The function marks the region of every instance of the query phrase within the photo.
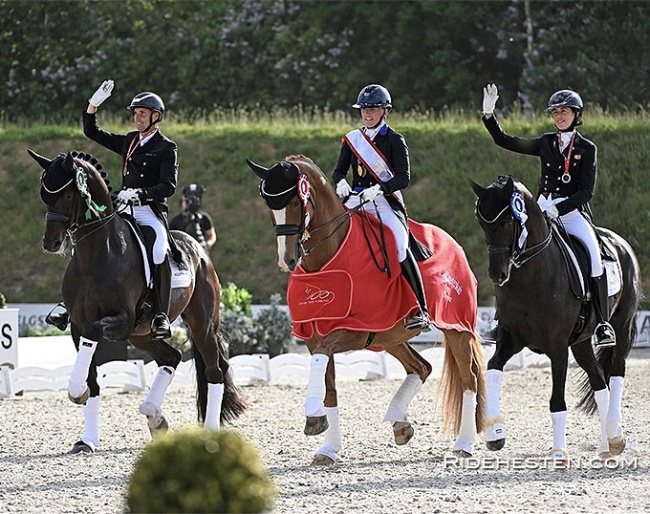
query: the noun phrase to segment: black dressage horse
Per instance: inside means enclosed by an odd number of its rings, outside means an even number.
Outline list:
[[[63,298],[70,314],[72,338],[78,351],[69,382],[69,397],[74,403],[83,404],[86,424],[84,435],[71,452],[92,452],[98,444],[99,404],[100,387],[97,381],[97,368],[93,353],[99,341],[129,341],[137,348],[151,355],[160,368],[147,397],[140,407],[140,412],[146,416],[152,434],[169,426],[161,411],[164,394],[181,359],[181,353],[163,340],[153,340],[150,332],[152,313],[147,261],[139,238],[133,228],[117,211],[113,203],[105,173],[97,161],[88,154],[73,152],[62,154],[51,160],[28,150],[29,155],[43,168],[40,187],[41,200],[47,205],[46,224],[42,245],[46,252],[64,255],[68,246],[72,245],[73,251],[62,282]],[[193,347],[196,373],[198,419],[208,428],[220,428],[220,422],[236,419],[247,407],[233,383],[223,343],[219,335],[220,284],[211,260],[196,241],[185,233],[173,231],[172,235],[181,258],[174,273],[181,281],[173,284],[170,319],[182,316],[188,328]]]
[[[489,448],[497,450],[505,445],[506,432],[499,405],[499,393],[504,366],[510,358],[525,347],[549,357],[551,362],[552,386],[550,406],[554,435],[552,458],[566,460],[566,415],[565,386],[567,374],[569,345],[577,363],[584,371],[579,406],[587,413],[598,411],[601,423],[600,456],[620,455],[625,447],[621,416],[621,400],[626,360],[636,333],[635,318],[641,295],[640,269],[632,249],[624,239],[610,230],[597,228],[598,236],[609,250],[609,257],[603,259],[610,283],[611,322],[616,334],[616,346],[599,349],[596,356],[590,341],[597,323],[590,295],[572,287],[558,232],[542,212],[532,195],[521,182],[509,176],[501,177],[487,188],[471,183],[477,198],[476,217],[485,234],[489,260],[489,276],[494,284],[499,324],[495,352],[488,364],[486,439]]]

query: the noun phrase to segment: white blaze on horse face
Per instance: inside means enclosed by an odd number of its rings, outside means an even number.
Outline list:
[[[290,272],[292,271],[286,263],[285,257],[287,250],[287,236],[277,236],[278,265],[283,271]],[[286,208],[278,211],[273,210],[272,213],[275,225],[282,225],[286,224]]]

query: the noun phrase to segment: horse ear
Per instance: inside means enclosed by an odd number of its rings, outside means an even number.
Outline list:
[[[262,166],[255,163],[249,159],[246,159],[246,161],[249,166],[252,170],[260,179],[265,180],[267,179],[269,173],[268,169]]]
[[[507,179],[506,183],[504,187],[504,191],[509,198],[512,194],[515,188],[514,187],[514,181],[513,177],[509,175]]]
[[[44,169],[46,169],[51,165],[52,161],[38,154],[32,150],[31,149],[27,149],[28,154]]]
[[[471,186],[477,197],[481,197],[486,190],[486,188],[485,188],[471,179],[470,180]]]
[[[74,159],[72,154],[69,150],[65,158],[64,164],[66,169],[71,170],[73,169],[74,165]]]

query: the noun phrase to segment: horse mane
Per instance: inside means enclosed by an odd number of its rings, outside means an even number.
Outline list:
[[[73,158],[77,163],[82,165],[87,170],[96,172],[97,175],[105,185],[108,193],[112,193],[112,188],[110,185],[110,181],[108,178],[108,173],[103,170],[103,167],[95,157],[88,153],[87,153],[74,150],[70,152]],[[59,156],[65,157],[64,153]]]
[[[285,161],[293,163],[297,165],[303,172],[305,167],[306,168],[314,173],[322,184],[326,186],[334,193],[334,190],[326,176],[316,163],[310,158],[301,154],[297,154],[295,155],[290,155],[285,157]]]

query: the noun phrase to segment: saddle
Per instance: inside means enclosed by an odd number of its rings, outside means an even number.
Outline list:
[[[569,341],[569,345],[581,339],[581,336],[594,309],[592,299],[595,292],[591,291],[590,268],[590,258],[587,249],[580,240],[570,235],[557,223],[551,223],[552,236],[557,242],[560,249],[572,292],[576,298],[582,300],[582,307]],[[600,252],[608,285],[608,295],[612,296],[618,293],[621,287],[622,273],[619,261],[615,249],[609,241],[603,238],[599,228],[595,227],[599,243]]]
[[[129,226],[139,243],[141,254],[142,252],[144,266],[143,271],[147,285],[146,289],[136,308],[136,321],[135,326],[141,324],[147,316],[153,309],[153,297],[152,270],[154,265],[153,258],[153,246],[155,242],[155,231],[149,227],[139,225],[136,221],[134,217],[127,212],[120,212],[119,215]],[[175,240],[167,230],[170,249],[169,251],[170,263],[172,270],[172,288],[179,287],[187,287],[191,281],[189,271],[190,267],[186,256],[178,247]]]

